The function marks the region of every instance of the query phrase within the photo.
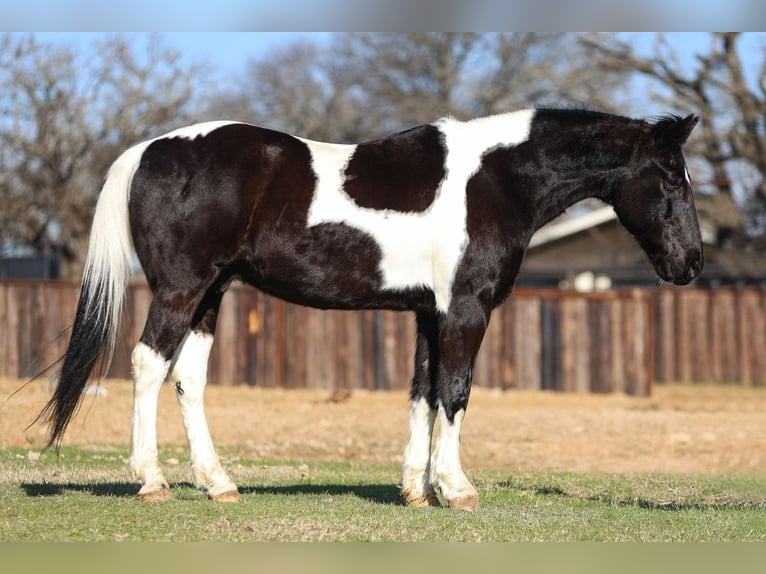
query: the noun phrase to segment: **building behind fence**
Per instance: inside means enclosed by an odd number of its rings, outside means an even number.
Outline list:
[[[495,310],[474,368],[474,384],[483,388],[607,392],[649,395],[653,382],[737,383],[752,386],[766,386],[766,298],[760,290],[648,288],[584,294],[557,290],[518,289],[503,306]],[[223,385],[245,384],[280,388],[407,389],[412,376],[415,335],[414,314],[385,311],[342,312],[310,309],[283,302],[246,287],[234,286],[224,299],[219,316],[215,344],[209,366],[209,383]],[[61,281],[0,281],[0,376],[25,377],[60,358],[65,348],[76,307],[79,285]],[[142,330],[152,295],[144,283],[130,285],[121,327],[120,341],[108,376],[120,378],[130,377],[130,353]]]

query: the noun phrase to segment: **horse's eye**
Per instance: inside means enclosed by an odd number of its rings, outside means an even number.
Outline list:
[[[670,176],[664,179],[664,186],[670,191],[674,191],[678,190],[682,187],[683,183],[682,179]]]

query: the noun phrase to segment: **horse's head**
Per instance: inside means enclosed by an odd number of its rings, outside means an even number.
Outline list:
[[[614,188],[613,206],[622,224],[635,236],[652,263],[658,276],[665,281],[680,285],[688,284],[701,273],[703,266],[702,244],[689,175],[681,149],[699,118],[690,114],[684,118],[672,116],[661,120],[649,127],[648,136],[636,152],[628,174],[617,181]]]

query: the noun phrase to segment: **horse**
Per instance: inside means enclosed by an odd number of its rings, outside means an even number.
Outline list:
[[[621,224],[637,239],[662,282],[684,285],[698,277],[703,267],[703,254],[691,183],[681,148],[699,119],[696,115],[635,119],[596,111],[539,108],[462,121],[449,117],[372,141],[353,145],[322,143],[236,121],[202,123],[179,129],[128,148],[110,167],[97,203],[75,319],[56,390],[40,414],[51,427],[47,446],[58,449],[96,363],[106,369],[111,358],[134,249],[153,294],[145,327],[131,354],[134,395],[129,465],[143,501],[173,497],[158,462],[156,428],[158,393],[166,380],[175,386],[189,445],[194,484],[216,502],[239,501],[239,491],[220,463],[206,421],[203,402],[207,365],[221,299],[234,279],[288,301],[323,309],[384,309],[415,312],[417,335],[410,395],[409,438],[403,457],[401,491],[406,505],[477,509],[478,494],[461,465],[459,439],[471,388],[474,361],[492,313],[511,293],[533,233],[580,200],[594,197],[612,206]],[[440,427],[432,450],[432,437],[437,419]]]

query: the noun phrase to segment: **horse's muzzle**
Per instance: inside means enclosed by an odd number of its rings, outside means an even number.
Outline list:
[[[686,285],[701,275],[704,265],[702,253],[698,251],[693,253],[688,257],[684,259],[673,261],[669,256],[662,256],[656,257],[653,261],[654,268],[658,276],[664,281],[678,285]]]

